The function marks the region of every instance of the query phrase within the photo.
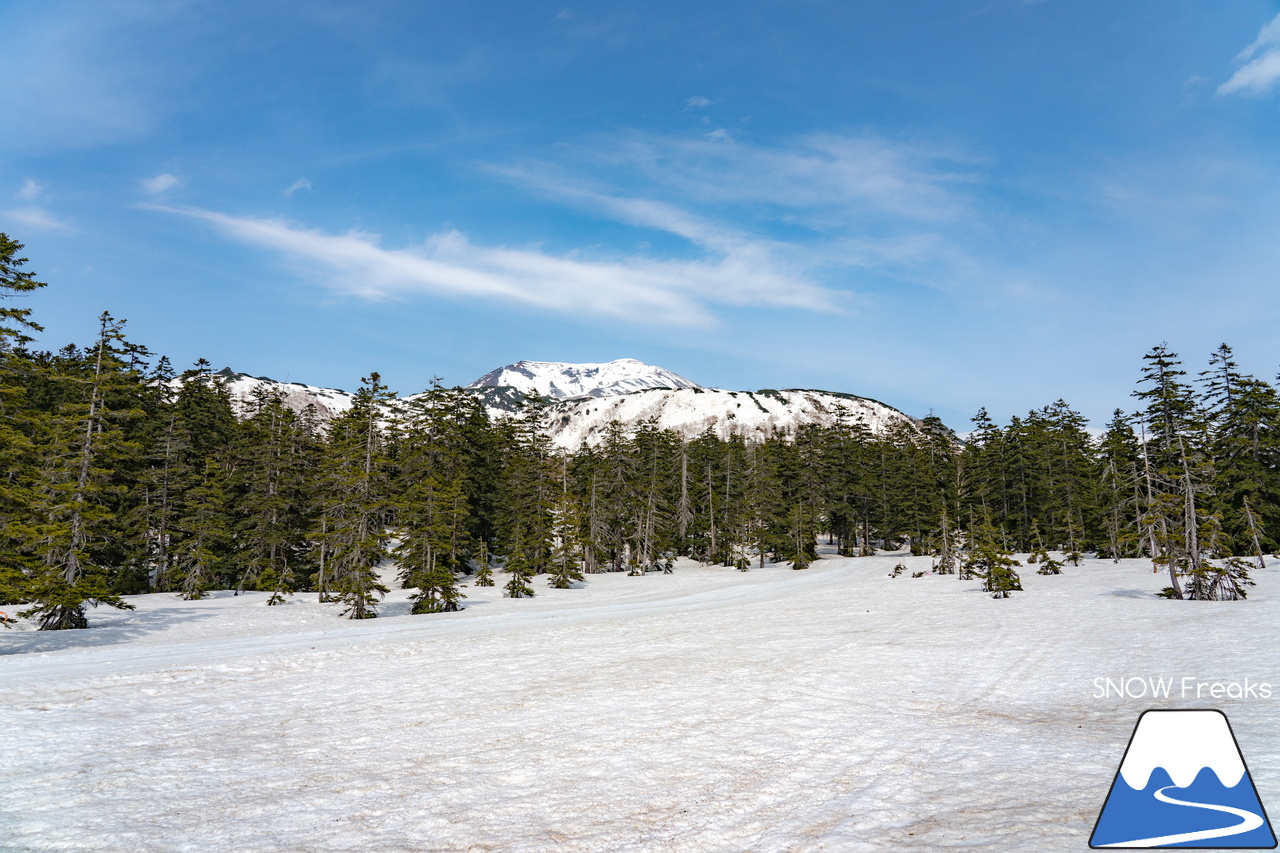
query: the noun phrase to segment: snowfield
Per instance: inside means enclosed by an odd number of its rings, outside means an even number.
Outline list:
[[[1000,602],[954,576],[886,577],[896,562],[924,571],[928,558],[824,558],[802,573],[780,565],[743,572],[682,562],[673,575],[596,575],[581,590],[548,590],[540,577],[534,600],[503,600],[500,588],[467,588],[467,610],[450,615],[408,616],[408,592],[392,592],[375,621],[349,622],[308,594],[268,609],[265,592],[186,603],[169,594],[133,597],[136,612],[92,611],[90,631],[0,630],[0,850],[26,851],[717,851],[1083,850],[1139,714],[1145,708],[1220,708],[1230,719],[1264,805],[1280,814],[1280,582],[1276,566],[1261,572],[1247,603],[1169,602],[1150,596],[1167,582],[1143,561],[1090,562],[1052,578],[1022,567],[1025,591]],[[1096,698],[1095,677],[1270,683],[1270,698]]]
[[[874,434],[883,435],[897,423],[915,424],[914,420],[898,410],[877,401],[845,394],[800,390],[737,392],[714,389],[656,389],[619,396],[559,402],[547,411],[546,431],[555,447],[575,451],[585,446],[601,446],[613,421],[626,425],[628,434],[644,421],[651,421],[658,430],[671,430],[691,441],[710,428],[722,441],[737,433],[749,441],[762,440],[773,434],[795,433],[802,424],[858,424],[866,427]],[[491,410],[490,418],[501,416]]]

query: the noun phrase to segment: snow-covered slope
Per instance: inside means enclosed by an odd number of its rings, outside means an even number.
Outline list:
[[[489,372],[466,387],[473,389],[492,387],[512,387],[527,395],[543,396],[557,401],[579,397],[605,397],[626,394],[650,388],[691,389],[700,386],[668,370],[628,358],[601,364],[593,363],[574,364],[553,362],[520,361]]]
[[[496,587],[468,586],[462,612],[409,616],[412,590],[393,590],[373,620],[343,621],[340,606],[301,592],[283,606],[267,607],[268,592],[218,592],[199,602],[164,594],[127,597],[137,611],[96,610],[87,631],[0,630],[0,850],[17,851],[336,853],[340,851],[501,851],[505,853],[809,853],[1083,851],[1139,713],[1152,707],[1226,707],[1264,804],[1280,803],[1280,717],[1275,700],[1097,698],[1095,678],[1198,675],[1210,680],[1278,680],[1280,566],[1272,559],[1244,602],[1170,602],[1154,595],[1168,581],[1144,560],[1087,561],[1057,577],[1023,571],[1023,590],[1000,602],[981,592],[981,580],[927,575],[931,558],[898,555],[822,560],[800,573],[783,563],[745,572],[681,561],[672,575],[588,575],[585,588],[558,590],[539,580],[535,599],[509,599]]]
[[[839,422],[863,425],[878,435],[897,423],[915,424],[914,420],[902,412],[878,401],[846,394],[812,390],[771,390],[740,392],[697,388],[676,390],[652,390],[609,398],[566,401],[557,405],[549,412],[547,428],[555,446],[571,450],[598,444],[612,421],[634,426],[652,419],[660,429],[671,429],[690,439],[710,428],[722,439],[737,433],[751,441],[776,433],[792,433],[803,424],[829,425]]]
[[[285,406],[300,414],[308,405],[314,405],[319,419],[325,422],[347,410],[352,406],[353,395],[340,389],[331,389],[291,382],[279,382],[266,377],[255,377],[224,368],[220,371],[200,376],[203,381],[221,380],[229,391],[239,414],[243,415],[252,410],[253,395],[260,389],[282,394]],[[171,384],[176,388],[183,380],[175,379]]]
[[[650,419],[661,429],[672,429],[686,438],[693,438],[710,428],[722,439],[737,433],[752,441],[773,434],[793,433],[804,424],[830,425],[839,422],[865,425],[873,434],[881,434],[897,423],[915,424],[915,420],[897,409],[877,401],[848,394],[816,390],[767,390],[744,392],[702,388],[670,372],[627,359],[603,365],[576,365],[524,362],[496,370],[466,388],[477,395],[491,419],[506,417],[518,412],[527,396],[553,396],[573,390],[583,392],[554,402],[546,414],[546,429],[556,447],[571,450],[599,444],[610,423],[616,421],[631,429]],[[255,392],[263,388],[283,394],[285,405],[298,412],[313,404],[322,423],[352,407],[353,395],[345,391],[251,376],[227,368],[201,378],[224,382],[240,414],[250,413]],[[516,381],[523,377],[509,372],[522,365],[533,365],[521,385],[485,384],[490,377]],[[542,367],[562,369],[563,385],[545,384],[552,373]],[[647,382],[667,382],[628,392],[619,390],[630,385],[642,386]],[[416,393],[397,399],[395,406],[414,400]],[[536,393],[534,383],[539,383],[551,393]]]

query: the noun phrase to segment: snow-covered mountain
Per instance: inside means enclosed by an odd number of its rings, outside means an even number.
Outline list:
[[[490,372],[465,389],[476,395],[492,419],[507,417],[519,411],[527,397],[538,396],[554,400],[546,413],[545,427],[555,447],[573,451],[600,443],[611,421],[634,427],[647,420],[691,440],[709,428],[722,439],[737,433],[752,441],[773,434],[793,433],[804,424],[830,425],[839,422],[864,425],[873,434],[882,434],[898,423],[917,424],[913,418],[881,402],[845,393],[796,389],[743,392],[704,388],[667,370],[630,359],[601,364],[521,362]],[[350,409],[354,396],[346,391],[256,377],[226,369],[203,376],[206,381],[219,380],[226,385],[240,414],[251,412],[253,395],[263,388],[283,394],[285,406],[299,412],[311,404],[322,422]],[[413,394],[397,399],[397,407],[417,396]],[[521,383],[493,385],[497,380]]]
[[[799,389],[738,392],[713,389],[694,388],[674,390],[656,389],[600,399],[583,399],[560,402],[548,411],[547,430],[555,446],[571,450],[599,444],[612,421],[634,426],[651,419],[659,429],[671,429],[690,440],[709,428],[722,439],[737,433],[752,441],[773,434],[791,433],[804,424],[832,425],[839,422],[865,425],[872,433],[881,434],[899,422],[915,426],[915,420],[898,410],[877,401],[848,394]]]
[[[552,362],[520,361],[489,372],[466,387],[472,389],[491,387],[511,387],[526,395],[541,396],[557,401],[581,397],[599,398],[622,395],[653,388],[682,389],[696,389],[700,386],[668,370],[628,358],[600,364],[594,363],[575,364]]]
[[[353,394],[339,389],[332,389],[292,382],[281,382],[265,377],[257,377],[232,371],[228,366],[219,371],[201,376],[204,381],[220,380],[227,388],[238,413],[244,415],[251,410],[255,393],[263,388],[282,395],[285,406],[300,414],[309,404],[316,406],[316,414],[321,421],[326,421],[348,410],[352,406]],[[182,379],[173,379],[170,384],[175,388],[181,385]]]

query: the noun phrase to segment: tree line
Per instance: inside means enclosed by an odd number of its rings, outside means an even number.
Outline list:
[[[239,406],[203,360],[182,373],[126,336],[124,322],[103,313],[94,341],[49,352],[33,348],[31,311],[0,300],[0,603],[19,606],[44,629],[85,627],[87,605],[127,606],[122,595],[169,591],[194,600],[213,590],[268,591],[271,605],[303,590],[340,603],[351,619],[375,616],[384,587],[379,568],[395,564],[419,614],[462,607],[461,577],[478,586],[501,584],[511,598],[533,596],[535,580],[566,589],[599,572],[669,572],[678,556],[743,570],[781,561],[802,570],[816,558],[820,540],[851,557],[896,547],[934,556],[934,571],[984,577],[995,596],[1018,588],[1011,552],[1025,552],[1052,573],[1087,551],[1111,559],[1145,556],[1170,576],[1167,597],[1243,599],[1250,569],[1280,542],[1280,401],[1273,385],[1242,372],[1224,343],[1194,380],[1164,344],[1145,355],[1131,412],[1117,409],[1101,435],[1090,434],[1084,417],[1061,400],[999,426],[982,409],[964,441],[934,416],[874,434],[850,419],[751,441],[708,431],[689,439],[650,423],[612,425],[598,446],[558,452],[542,430],[544,402],[531,398],[517,417],[491,419],[475,394],[439,384],[399,406],[376,372],[364,379],[350,409],[327,421],[312,407],[296,413],[265,388]],[[0,297],[15,297],[43,286],[25,267],[21,244],[0,233]]]

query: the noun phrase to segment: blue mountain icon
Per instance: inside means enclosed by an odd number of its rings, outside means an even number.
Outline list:
[[[1215,710],[1153,710],[1142,713],[1090,839],[1090,848],[1199,848],[1272,849],[1278,845],[1225,714]]]

